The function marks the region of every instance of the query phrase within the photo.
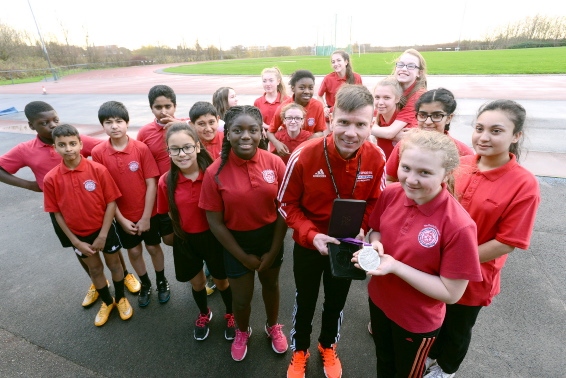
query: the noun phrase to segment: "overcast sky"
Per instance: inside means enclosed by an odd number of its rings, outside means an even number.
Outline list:
[[[467,1],[397,0],[393,1],[367,0],[330,1],[288,0],[276,1],[238,0],[180,0],[158,1],[148,8],[149,1],[113,0],[82,1],[56,0],[29,0],[44,39],[54,36],[63,42],[62,29],[68,30],[71,43],[84,46],[87,32],[90,45],[116,45],[133,49],[146,45],[166,45],[174,47],[184,42],[189,47],[194,46],[197,39],[202,47],[212,45],[226,49],[236,45],[253,46],[310,46],[336,43],[336,47],[344,47],[351,43],[368,43],[374,46],[387,46],[432,44],[469,39],[480,39],[496,28],[536,15],[566,17],[566,1],[515,1],[485,0]],[[4,5],[0,21],[17,29],[28,31],[36,38],[37,32],[27,0],[10,0],[8,5]]]

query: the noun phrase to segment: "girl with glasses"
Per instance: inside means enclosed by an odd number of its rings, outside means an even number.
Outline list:
[[[420,129],[439,132],[449,135],[450,123],[454,115],[456,109],[457,103],[451,91],[443,88],[440,88],[428,91],[421,96],[415,104],[416,114],[416,118]],[[394,148],[386,163],[387,179],[387,184],[398,181],[397,172],[399,164],[399,151],[400,145],[404,142],[400,141]],[[460,156],[473,155],[474,151],[464,143],[451,137],[457,148]]]
[[[402,138],[402,131],[416,126],[416,121],[414,117],[415,109],[414,105],[420,96],[425,92],[427,87],[426,70],[426,62],[420,53],[414,49],[407,49],[396,61],[392,74],[399,83],[403,91],[399,103],[399,112],[396,116],[394,122],[385,127],[375,124],[372,129],[372,135],[379,139],[391,140],[393,144]]]
[[[293,102],[300,105],[305,108],[306,113],[303,125],[304,129],[313,133],[311,137],[322,137],[326,131],[326,124],[323,106],[321,102],[313,98],[314,95],[315,79],[314,75],[309,70],[297,70],[292,75],[289,84],[293,93],[292,97],[283,103],[276,111],[267,133],[267,138],[273,145],[276,150],[278,155],[291,155],[286,145],[280,142],[276,139],[274,134],[281,128],[285,129],[286,127],[281,116],[281,111],[282,107]]]
[[[224,318],[226,323],[224,336],[226,340],[233,340],[235,336],[235,322],[232,310],[232,292],[228,282],[223,262],[223,251],[222,246],[211,232],[204,212],[198,205],[205,170],[212,162],[211,156],[201,144],[197,132],[186,123],[176,122],[169,127],[166,134],[166,143],[171,162],[171,170],[161,176],[158,183],[157,210],[159,214],[170,214],[174,231],[173,255],[176,277],[179,282],[190,282],[192,295],[199,311],[192,336],[199,341],[205,340],[209,334],[209,323],[212,318],[212,312],[208,305],[205,285],[207,281],[203,268],[203,261],[205,261],[222,298],[225,308]]]
[[[312,132],[303,129],[304,119],[306,115],[306,111],[301,105],[294,103],[289,103],[282,108],[281,111],[280,116],[286,127],[280,130],[275,133],[275,138],[287,147],[289,153],[278,154],[276,149],[272,146],[271,149],[272,152],[279,155],[283,160],[286,165],[290,155],[295,149],[298,146],[303,142],[307,140],[312,136]]]

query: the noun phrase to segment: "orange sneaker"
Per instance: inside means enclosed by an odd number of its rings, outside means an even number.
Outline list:
[[[330,378],[340,378],[342,375],[342,370],[341,363],[336,353],[336,346],[334,343],[331,348],[324,348],[319,342],[318,349],[321,355],[323,361],[325,377]]]
[[[305,378],[305,374],[307,361],[310,355],[308,351],[294,351],[292,357],[290,364],[287,371],[287,378]]]

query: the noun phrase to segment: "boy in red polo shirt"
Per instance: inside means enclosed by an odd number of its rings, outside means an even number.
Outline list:
[[[224,134],[223,132],[218,130],[219,122],[220,117],[217,110],[211,103],[204,101],[199,101],[192,106],[189,112],[190,124],[196,131],[200,140],[204,145],[206,149],[214,160],[220,156]]]
[[[42,101],[32,101],[25,106],[24,110],[30,129],[37,131],[37,137],[32,140],[18,144],[0,158],[0,182],[14,186],[38,192],[43,192],[44,178],[47,173],[61,162],[61,157],[53,148],[52,130],[59,124],[59,116],[51,105]],[[128,272],[120,251],[119,256],[123,267],[126,287],[133,293],[139,291],[140,285],[136,278]],[[80,155],[87,157],[91,155],[91,150],[102,140],[87,136],[82,136],[83,148]],[[91,284],[82,303],[82,307],[88,307],[94,304],[99,297],[95,287]],[[36,179],[35,181],[26,180],[14,175],[23,167],[30,167]],[[53,214],[50,215],[53,226],[57,235],[64,235],[54,218]],[[87,275],[89,272],[88,268],[81,258],[77,258]]]
[[[169,171],[170,167],[170,160],[166,148],[165,135],[167,126],[176,121],[188,121],[188,119],[175,119],[176,103],[176,95],[172,88],[166,85],[156,85],[151,88],[148,94],[149,104],[154,117],[154,121],[142,127],[137,135],[137,139],[147,145],[157,164],[160,176]],[[173,227],[170,219],[167,214],[159,215],[160,219],[160,233],[165,244],[173,246]]]
[[[294,232],[293,268],[296,287],[296,293],[291,336],[291,348],[294,352],[287,373],[288,378],[304,377],[307,360],[309,356],[310,337],[321,278],[323,278],[324,296],[322,319],[318,348],[322,358],[326,377],[337,378],[342,376],[341,363],[336,353],[336,344],[339,339],[344,307],[352,280],[332,278],[328,254],[327,243],[339,244],[338,240],[327,235],[333,201],[337,198],[365,200],[367,204],[362,227],[366,231],[368,218],[385,184],[385,157],[381,150],[367,140],[371,129],[374,103],[372,94],[362,85],[343,84],[337,94],[334,112],[331,116],[331,134],[322,138],[311,139],[300,146],[291,155],[277,199],[280,203],[279,211]]]
[[[142,127],[137,134],[137,139],[148,146],[157,164],[161,175],[170,170],[170,161],[166,150],[165,137],[165,131],[168,125],[176,121],[189,121],[186,119],[175,119],[176,103],[176,95],[171,87],[164,85],[156,85],[150,89],[148,96],[150,107],[153,114],[155,116],[154,121]]]
[[[127,321],[133,314],[133,310],[124,294],[124,273],[117,253],[120,249],[120,240],[117,234],[114,219],[116,204],[115,200],[121,196],[120,192],[106,168],[99,164],[82,157],[80,151],[83,146],[78,131],[72,125],[58,125],[52,133],[57,153],[63,157],[63,161],[46,174],[44,181],[44,211],[53,213],[66,238],[60,237],[62,245],[74,248],[75,253],[82,258],[88,267],[91,279],[103,302],[95,320],[95,326],[101,326],[105,324],[113,308],[117,306],[121,318]],[[111,272],[115,293],[115,299],[111,296],[104,272],[104,266],[98,252],[103,252],[106,265]]]
[[[158,168],[148,148],[144,143],[129,138],[127,134],[129,115],[127,110],[122,103],[115,101],[109,101],[101,105],[98,112],[98,118],[106,133],[110,137],[108,141],[100,144],[94,148],[92,152],[94,160],[102,164],[107,168],[123,195],[117,199],[116,217],[119,227],[117,227],[122,246],[127,249],[130,261],[141,281],[141,288],[138,298],[138,305],[143,308],[150,303],[151,284],[143,256],[142,240],[151,257],[156,275],[158,297],[159,303],[166,303],[170,297],[169,285],[164,273],[164,255],[160,245],[161,240],[159,232],[160,219],[157,215],[156,202]]]

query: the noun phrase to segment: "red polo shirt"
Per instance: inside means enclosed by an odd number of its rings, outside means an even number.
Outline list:
[[[400,157],[399,152],[402,140],[401,142],[396,144],[391,154],[388,158],[386,163],[386,167],[387,175],[392,177],[398,179],[397,171],[399,166]],[[472,149],[462,142],[452,137],[446,132],[444,133],[449,136],[455,143],[458,150],[459,156],[474,155],[474,150]]]
[[[220,157],[224,135],[225,134],[221,131],[217,131],[215,137],[209,142],[206,141],[201,139],[202,144],[203,144],[206,149],[210,154],[213,160],[216,160],[216,158]]]
[[[333,107],[335,103],[335,97],[338,90],[340,86],[346,83],[346,77],[340,77],[337,72],[332,72],[324,77],[318,92],[318,96],[322,96],[325,95],[326,105],[329,107]],[[354,72],[354,84],[362,84],[362,79],[360,75]]]
[[[232,150],[226,163],[218,176],[218,182],[214,178],[222,159],[217,159],[205,172],[199,206],[205,210],[217,212],[224,212],[224,221],[228,229],[236,231],[247,231],[254,230],[274,222],[277,217],[276,198],[277,192],[282,182],[285,166],[280,158],[262,149],[258,149],[252,160],[244,160],[237,157]]]
[[[206,218],[206,212],[198,206],[204,174],[201,172],[195,181],[188,179],[179,172],[177,183],[174,194],[174,200],[178,210],[179,214],[181,228],[188,233],[198,233],[203,232],[209,229],[208,222]],[[157,201],[157,210],[159,214],[165,214],[169,212],[169,198],[167,181],[170,171],[159,178]]]
[[[415,108],[415,104],[422,94],[426,92],[426,88],[421,88],[414,93],[407,101],[405,105],[399,112],[396,117],[396,119],[407,123],[406,127],[417,127],[418,123],[415,116],[416,113]],[[405,91],[404,90],[403,97],[409,94],[416,84],[416,82]]]
[[[121,151],[114,150],[110,140],[100,144],[93,149],[92,154],[93,160],[105,166],[108,170],[123,195],[116,200],[118,208],[124,217],[133,222],[138,222],[142,217],[145,207],[145,201],[147,189],[146,179],[159,177],[159,173],[157,165],[147,145],[139,141],[129,138],[128,143],[125,149]],[[158,212],[154,205],[151,216],[153,216]]]
[[[311,99],[308,104],[304,107],[307,112],[304,121],[303,127],[304,129],[313,133],[326,131],[326,124],[323,106],[321,102],[315,99]],[[285,105],[294,101],[294,95],[282,103],[277,109],[270,124],[269,131],[273,133],[278,132],[279,127],[286,128],[280,116],[281,110]]]
[[[149,148],[158,166],[160,175],[162,175],[170,169],[170,161],[167,149],[165,138],[166,133],[165,126],[158,123],[155,119],[154,121],[142,127],[137,134],[137,140],[138,140],[146,144]],[[188,119],[179,119],[179,121],[187,121]]]
[[[394,148],[393,140],[381,138],[377,138],[377,143],[379,147],[383,150],[387,159],[389,159],[390,155]],[[390,118],[389,122],[386,122],[382,115],[378,114],[377,122],[377,126],[382,127],[387,127],[391,125],[396,119],[397,115],[399,111],[397,109],[391,118]],[[397,143],[395,141],[395,146]]]
[[[73,234],[80,236],[87,236],[97,231],[101,228],[108,203],[115,201],[121,194],[107,169],[101,164],[82,158],[78,166],[73,170],[68,169],[62,162],[46,174],[44,182],[44,212],[61,213],[67,225]]]
[[[315,249],[312,242],[316,234],[320,233],[327,234],[333,202],[337,197],[326,162],[323,144],[323,138],[315,138],[305,142],[295,150],[288,161],[283,184],[278,194],[278,199],[280,203],[280,212],[285,219],[289,227],[293,229],[293,239],[303,247]],[[367,232],[367,222],[370,214],[381,192],[385,186],[385,158],[381,149],[368,141],[364,142],[354,157],[346,160],[341,157],[335,147],[333,134],[326,136],[329,158],[335,181],[340,194],[340,198],[366,200],[367,204],[362,226]],[[361,158],[360,171],[356,178],[357,167]],[[352,196],[353,184],[357,184]]]
[[[44,177],[49,171],[62,162],[62,158],[55,150],[52,145],[46,144],[40,140],[38,136],[29,141],[18,144],[5,154],[0,157],[0,166],[7,172],[14,175],[20,168],[29,167],[32,171],[41,190],[43,190],[44,184]],[[81,139],[83,143],[83,148],[80,153],[85,157],[91,156],[91,152],[94,147],[102,141],[102,139],[94,138],[82,134]]]
[[[462,205],[468,212],[476,223],[478,228],[477,244],[480,245],[494,239],[502,243],[521,249],[528,249],[540,200],[540,192],[538,182],[530,172],[518,164],[514,155],[510,154],[511,160],[501,167],[487,171],[480,172],[477,165],[479,155],[469,155],[461,158],[461,165],[456,175],[456,192]],[[483,281],[469,284],[464,295],[458,303],[473,306],[487,306],[500,291],[500,274],[508,255],[504,255],[495,259],[481,264]]]
[[[418,205],[407,197],[399,183],[394,183],[384,190],[369,220],[369,225],[372,229],[381,233],[381,241],[385,252],[399,261],[428,274],[454,279],[462,279],[479,282],[482,278],[480,273],[478,251],[476,240],[476,225],[463,208],[445,188],[432,200],[422,205]],[[389,274],[384,276],[373,276],[368,285],[368,291],[372,302],[382,310],[388,318],[404,329],[414,333],[428,333],[440,328],[445,314],[445,303],[425,295],[396,275]]]
[[[263,119],[263,123],[270,125],[276,110],[277,110],[282,103],[290,97],[288,96],[283,97],[285,98],[281,98],[281,93],[278,93],[276,100],[273,102],[266,101],[265,92],[261,97],[257,98],[254,102],[254,106],[260,109]]]
[[[288,134],[286,130],[280,130],[275,133],[275,138],[285,144],[288,148],[290,153],[291,153],[302,143],[307,140],[312,136],[311,132],[305,130],[301,130],[299,134],[296,138],[291,138],[289,134]],[[290,155],[285,156],[281,156],[277,155],[282,159],[285,164],[287,164]],[[274,153],[276,152],[275,147],[270,144],[270,151]]]

